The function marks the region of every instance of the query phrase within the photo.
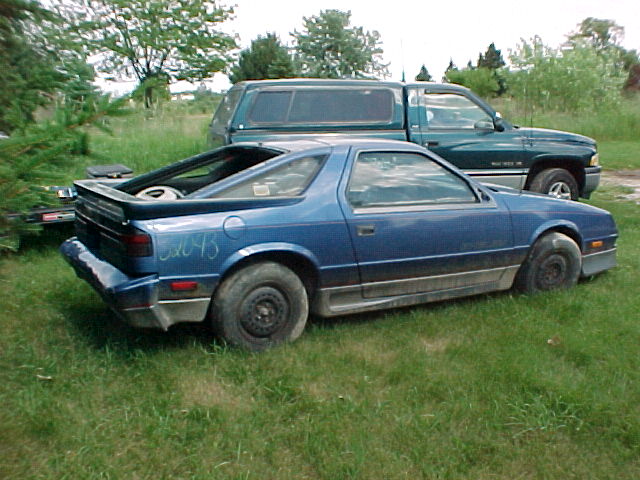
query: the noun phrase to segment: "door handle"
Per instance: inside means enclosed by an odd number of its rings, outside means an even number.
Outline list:
[[[357,235],[360,236],[370,236],[375,234],[375,225],[360,225],[358,226],[357,227]]]
[[[427,141],[425,145],[427,148],[432,147],[438,146],[439,144],[439,142],[437,141]]]

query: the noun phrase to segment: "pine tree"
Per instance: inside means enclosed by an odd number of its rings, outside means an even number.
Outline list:
[[[423,64],[418,74],[415,78],[416,81],[423,81],[428,82],[433,80],[432,76],[429,73],[425,65]]]
[[[279,78],[291,78],[295,76],[295,70],[292,59],[288,51],[287,47],[281,44],[277,36],[273,33],[267,33],[265,37],[260,36],[252,42],[250,47],[240,53],[237,63],[232,67],[230,77],[231,82],[235,83],[246,80],[274,79]]]
[[[39,226],[25,222],[26,215],[33,207],[49,205],[58,199],[43,189],[40,185],[60,182],[64,178],[63,173],[74,159],[80,156],[89,154],[87,133],[85,127],[95,127],[109,131],[102,122],[105,116],[119,115],[125,113],[123,106],[125,99],[113,101],[107,96],[84,98],[82,102],[72,97],[62,100],[51,121],[31,124],[20,132],[0,141],[0,250],[17,250],[20,236],[26,233],[39,231]]]

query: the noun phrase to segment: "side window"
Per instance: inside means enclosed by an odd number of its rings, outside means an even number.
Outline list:
[[[489,125],[493,125],[491,117],[483,109],[466,97],[458,94],[448,93],[425,93],[422,97],[422,106],[426,111],[427,125],[429,129],[462,129],[485,128]]]
[[[323,88],[310,87],[287,90],[268,90],[258,92],[249,111],[247,118],[249,123],[255,125],[268,124],[279,125],[316,124],[320,125],[329,124],[353,124],[366,123],[387,124],[393,120],[396,103],[393,90],[386,88]]]
[[[305,157],[294,160],[284,165],[242,182],[214,195],[214,198],[226,198],[231,199],[265,197],[293,196],[300,195],[309,185],[319,170],[326,157],[326,156]]]
[[[242,90],[238,88],[234,89],[232,88],[226,96],[224,97],[214,115],[211,125],[211,131],[218,134],[223,135],[226,133],[226,128],[230,121],[233,113],[234,112],[242,93]]]
[[[348,199],[351,205],[356,208],[369,207],[469,203],[478,202],[477,198],[464,180],[425,156],[415,153],[371,152],[359,154],[353,169],[348,189]]]
[[[288,114],[292,93],[291,91],[269,91],[265,92],[260,92],[257,96],[251,108],[248,119],[252,123],[284,123]]]

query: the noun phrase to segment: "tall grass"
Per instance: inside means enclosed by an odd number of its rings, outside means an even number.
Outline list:
[[[0,479],[33,479],[434,479],[637,479],[640,475],[640,385],[638,272],[640,268],[640,220],[636,204],[615,201],[614,191],[598,190],[592,203],[613,211],[620,229],[619,267],[566,291],[528,297],[504,293],[383,313],[313,321],[299,341],[255,356],[220,345],[205,326],[176,326],[166,333],[135,330],[119,322],[85,282],[78,280],[56,250],[67,231],[54,231],[29,243],[17,254],[0,260]],[[205,120],[200,118],[130,119],[117,126],[118,137],[99,139],[94,146],[141,170],[157,161],[174,160],[200,151]],[[174,146],[167,144],[179,132]]]
[[[640,97],[636,96],[635,98],[626,98],[618,108],[605,108],[595,111],[586,111],[572,113],[548,111],[532,111],[510,99],[496,99],[491,102],[509,121],[522,126],[532,126],[550,128],[574,132],[589,136],[600,141],[638,141],[640,137]]]

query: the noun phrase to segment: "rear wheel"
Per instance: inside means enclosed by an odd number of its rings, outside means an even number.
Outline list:
[[[578,200],[579,195],[579,191],[577,182],[571,173],[564,169],[560,168],[549,168],[537,173],[530,185],[529,190],[540,193],[544,193],[558,198],[570,200]]]
[[[558,232],[552,232],[538,239],[533,246],[527,258],[519,270],[514,283],[514,288],[520,292],[533,293],[557,289],[570,288],[576,284],[581,270],[581,253],[577,244],[569,237]]]
[[[282,342],[294,340],[299,337],[304,329],[308,315],[308,298],[304,285],[296,274],[281,264],[270,262],[260,262],[248,266],[234,273],[222,283],[215,293],[211,313],[212,326],[218,335],[228,343],[252,351],[259,351]]]

